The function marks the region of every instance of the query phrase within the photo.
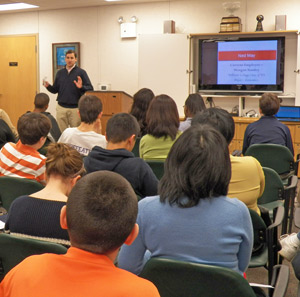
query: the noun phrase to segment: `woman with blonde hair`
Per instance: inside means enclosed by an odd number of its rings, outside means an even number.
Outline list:
[[[60,210],[66,203],[69,193],[77,181],[85,171],[84,168],[82,158],[76,150],[65,144],[61,143],[53,143],[48,146],[46,166],[46,176],[47,184],[43,189],[35,193],[18,197],[11,205],[5,226],[5,230],[10,233],[16,235],[56,242],[56,243],[69,244],[69,238],[66,230],[61,229],[60,224]]]

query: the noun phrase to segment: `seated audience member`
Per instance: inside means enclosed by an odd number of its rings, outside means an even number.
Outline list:
[[[16,141],[15,137],[13,133],[7,124],[4,120],[0,119],[0,150],[7,142],[11,142],[15,143]]]
[[[130,113],[132,115],[136,118],[140,126],[140,135],[138,136],[143,136],[147,133],[146,128],[147,130],[146,118],[146,114],[150,103],[153,99],[154,98],[154,94],[151,89],[145,88],[141,88],[138,92],[134,94],[132,107]]]
[[[199,112],[206,109],[202,96],[198,93],[194,93],[189,95],[185,102],[184,108],[185,120],[184,122],[180,122],[179,130],[183,132],[184,131],[188,129],[191,125],[192,118]]]
[[[66,204],[68,195],[78,179],[84,171],[83,163],[81,155],[74,149],[65,144],[59,143],[53,143],[48,146],[46,165],[46,171],[47,183],[44,189],[30,195],[24,195],[14,200],[9,210],[8,217],[6,222],[5,229],[14,235],[36,238],[63,244],[69,244],[69,240],[68,233],[60,227],[59,220],[61,208]]]
[[[8,176],[24,178],[37,180],[38,182],[45,183],[45,167],[46,157],[40,154],[37,150],[41,148],[44,144],[51,127],[51,122],[45,115],[38,113],[26,113],[20,117],[17,124],[17,128],[20,140],[15,144],[10,142],[4,145],[0,152],[0,176]]]
[[[82,155],[87,156],[94,146],[99,146],[105,148],[106,144],[105,136],[101,134],[101,121],[100,121],[102,114],[102,104],[101,100],[97,97],[93,95],[83,95],[80,99],[78,105],[81,124],[77,127],[68,128],[64,130],[58,142],[66,143],[70,145],[78,151]]]
[[[259,162],[254,157],[238,157],[230,155],[231,167],[231,178],[227,196],[231,198],[237,198],[245,203],[247,207],[255,211],[260,215],[260,210],[257,204],[257,199],[264,193],[265,181],[263,170]],[[192,125],[201,124],[207,124],[212,126],[218,130],[225,138],[229,147],[234,135],[235,125],[232,116],[225,110],[217,108],[210,108],[201,112],[194,117],[192,121]]]
[[[159,95],[154,98],[151,102],[147,112],[146,118],[147,128],[147,134],[143,136],[140,142],[140,157],[146,160],[166,159],[170,149],[175,141],[180,135],[181,132],[178,131],[179,125],[179,116],[176,104],[174,100],[170,97],[166,95]]]
[[[129,183],[117,173],[105,172],[97,172],[87,175],[77,182],[70,194],[66,205],[61,209],[60,223],[63,228],[68,230],[71,246],[65,255],[60,255],[48,253],[29,257],[9,271],[0,285],[0,296],[11,297],[19,296],[26,297],[36,296],[51,297],[63,297],[67,296],[78,297],[86,296],[93,297],[114,297],[118,296],[139,297],[160,297],[155,285],[148,281],[114,266],[114,261],[122,244],[132,244],[138,233],[138,227],[135,223],[137,212],[137,199]]]
[[[106,128],[107,148],[105,149],[98,146],[95,146],[90,153],[84,160],[85,167],[88,173],[101,170],[106,170],[113,171],[120,174],[129,181],[137,195],[142,197],[156,195],[158,181],[152,170],[147,163],[143,160],[134,156],[132,152],[135,142],[136,135],[138,135],[140,130],[137,120],[132,115],[125,113],[118,113],[108,120]]]
[[[161,257],[199,263],[226,267],[234,270],[242,274],[247,268],[252,253],[253,239],[252,225],[249,211],[243,202],[226,197],[230,179],[231,167],[227,143],[222,135],[210,125],[197,125],[185,131],[173,145],[165,162],[165,168],[164,175],[159,183],[159,196],[148,197],[139,201],[139,205],[137,222],[140,228],[139,235],[131,247],[122,246],[117,263],[119,267],[137,274],[141,272],[146,259],[145,254],[147,250],[151,252],[151,257]]]
[[[34,105],[35,107],[33,111],[34,112],[41,113],[48,117],[50,120],[52,125],[49,135],[50,133],[50,140],[53,142],[57,142],[60,136],[61,136],[61,132],[59,128],[56,120],[50,113],[45,111],[48,109],[48,108],[50,100],[49,96],[45,93],[38,93],[35,97],[34,101]]]
[[[289,128],[278,120],[275,115],[278,111],[280,107],[280,101],[278,97],[274,94],[270,93],[266,93],[262,95],[259,101],[259,110],[261,117],[259,120],[248,125],[245,131],[242,154],[246,154],[245,153],[249,146],[253,144],[266,144],[266,143],[282,145],[288,147],[293,155],[294,155],[293,145]]]
[[[3,109],[0,109],[0,119],[4,120],[11,130],[13,132],[15,139],[18,139],[18,134],[17,130],[12,123],[9,116],[8,115]]]

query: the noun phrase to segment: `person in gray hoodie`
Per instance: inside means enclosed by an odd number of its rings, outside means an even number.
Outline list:
[[[139,135],[140,129],[138,122],[132,115],[125,113],[117,113],[107,122],[106,131],[106,135],[107,145],[106,149],[96,146],[92,150],[84,160],[84,163],[87,173],[89,173],[101,170],[106,170],[118,173],[128,180],[137,195],[141,197],[152,196],[157,195],[157,191],[158,181],[149,165],[143,160],[137,157],[131,152],[135,144],[136,135]]]

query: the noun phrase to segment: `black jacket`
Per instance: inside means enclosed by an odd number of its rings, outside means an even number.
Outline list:
[[[121,149],[111,150],[104,149],[96,145],[89,154],[84,160],[84,164],[86,169],[88,173],[101,170],[105,170],[112,171],[118,173],[128,180],[132,186],[137,195],[143,197],[157,195],[157,189],[158,181],[152,170],[148,164],[143,160],[134,156],[133,154],[125,149]]]

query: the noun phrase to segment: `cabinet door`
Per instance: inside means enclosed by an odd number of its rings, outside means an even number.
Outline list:
[[[139,49],[138,88],[142,88],[147,87],[153,90],[154,94],[167,94],[173,98],[177,105],[180,116],[184,116],[183,107],[185,101],[189,93],[189,74],[187,70],[189,70],[189,42],[188,35],[184,34],[148,34],[139,36]]]

